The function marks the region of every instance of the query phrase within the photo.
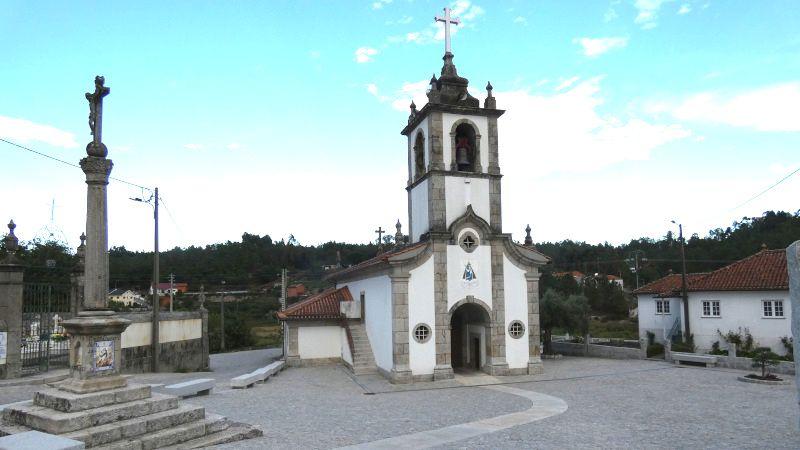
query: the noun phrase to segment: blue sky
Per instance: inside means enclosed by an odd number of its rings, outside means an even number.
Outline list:
[[[368,241],[377,225],[390,230],[398,217],[407,227],[405,139],[400,135],[412,97],[421,108],[427,79],[440,70],[444,44],[433,18],[447,3],[427,1],[299,2],[6,2],[0,12],[0,48],[6,62],[0,66],[0,136],[75,163],[83,156],[88,136],[86,91],[92,90],[93,75],[103,74],[112,91],[105,104],[104,138],[116,167],[111,175],[146,186],[159,186],[169,212],[162,215],[162,248],[238,240],[243,232],[269,234],[278,240],[293,233],[301,242]],[[673,218],[684,222],[687,232],[704,235],[708,230],[769,209],[798,210],[799,174],[744,206],[740,204],[800,166],[800,8],[796,2],[615,0],[592,2],[499,2],[461,1],[448,4],[462,20],[453,37],[455,64],[480,99],[487,81],[492,81],[500,108],[508,110],[499,123],[505,229],[520,240],[526,223],[532,224],[535,240],[626,241],[632,237],[665,235]],[[50,205],[55,200],[55,223],[73,246],[84,226],[85,196],[82,172],[0,143],[2,162],[0,219],[15,218],[21,239],[41,236],[50,221]],[[109,185],[110,243],[140,250],[151,246],[151,216],[145,206],[127,200],[143,192],[117,181]]]

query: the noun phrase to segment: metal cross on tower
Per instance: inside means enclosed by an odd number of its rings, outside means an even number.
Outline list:
[[[435,22],[444,22],[445,38],[445,46],[446,54],[451,53],[450,34],[450,24],[456,25],[460,24],[460,20],[457,18],[451,18],[450,13],[451,13],[451,9],[445,6],[444,11],[444,17],[435,16]]]
[[[375,231],[378,235],[377,244],[380,245],[382,244],[382,233],[383,235],[386,231],[384,230],[379,226],[380,227],[376,230]]]

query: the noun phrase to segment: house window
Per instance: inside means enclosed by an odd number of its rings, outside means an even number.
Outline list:
[[[702,317],[721,317],[720,301],[702,301]]]
[[[520,338],[524,335],[525,331],[525,327],[522,322],[518,320],[514,320],[509,324],[508,331],[511,337],[516,339]]]
[[[784,316],[783,300],[763,300],[762,303],[763,313],[763,317],[768,318],[783,318]]]
[[[670,314],[670,304],[669,300],[656,300],[656,314],[661,314],[666,315]]]
[[[428,341],[430,337],[431,333],[430,327],[426,324],[418,324],[413,331],[413,336],[415,340],[419,343],[424,343]]]

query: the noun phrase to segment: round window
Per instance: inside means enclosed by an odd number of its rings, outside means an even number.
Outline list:
[[[479,243],[478,237],[473,233],[469,231],[464,232],[459,241],[459,244],[461,248],[468,252],[472,252],[478,247]]]
[[[525,332],[525,327],[522,322],[518,320],[514,320],[509,324],[508,331],[510,336],[517,339],[522,337]]]
[[[431,335],[431,328],[426,324],[418,324],[413,331],[413,336],[415,340],[420,343],[424,343],[428,341]]]

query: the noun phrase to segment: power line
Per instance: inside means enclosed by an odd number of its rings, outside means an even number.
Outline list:
[[[80,168],[80,166],[44,153],[27,147],[8,140],[0,137],[0,141],[4,142],[8,144],[33,153],[40,156],[44,157],[75,168]],[[145,190],[152,192],[152,189],[143,186],[126,180],[115,177],[109,177],[109,179],[133,186]]]
[[[732,209],[733,210],[737,209],[757,198],[774,188],[794,175],[800,171],[800,167],[799,167],[793,171],[772,185],[766,189],[759,193]]]

